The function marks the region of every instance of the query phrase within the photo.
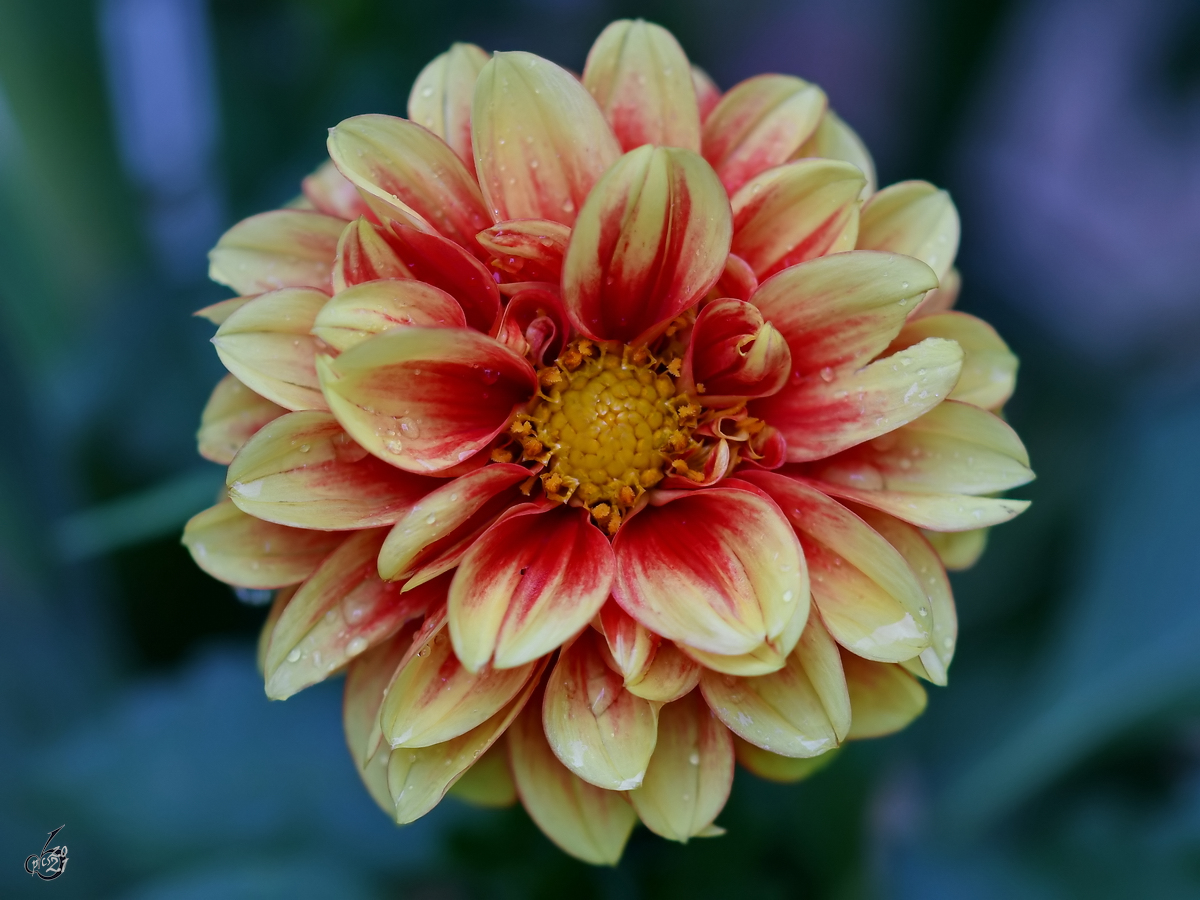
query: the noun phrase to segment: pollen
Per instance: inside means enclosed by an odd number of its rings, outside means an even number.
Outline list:
[[[561,377],[538,373],[544,397],[527,416],[533,434],[523,439],[549,451],[549,463],[541,479],[548,495],[564,500],[565,488],[572,485],[571,502],[588,506],[599,523],[613,532],[642,493],[662,480],[673,456],[689,448],[690,423],[682,423],[678,409],[687,402],[677,395],[673,377],[644,350],[580,343],[565,350],[553,370]]]

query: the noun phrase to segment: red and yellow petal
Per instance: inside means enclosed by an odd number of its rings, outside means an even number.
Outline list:
[[[329,298],[325,293],[311,289],[288,288],[260,295],[239,308],[218,329],[212,341],[223,364],[240,381],[259,395],[288,410],[327,409],[316,374],[314,356],[320,346],[319,340],[310,333],[317,314]]]
[[[239,294],[253,294],[291,287],[316,289],[328,293],[331,289],[331,276],[338,240],[345,223],[343,219],[317,212],[285,209],[263,213],[241,221],[226,232],[210,252],[209,277],[232,288]]]
[[[425,473],[447,469],[468,459],[505,429],[514,411],[531,397],[537,387],[535,375],[529,364],[493,339],[472,330],[415,327],[390,331],[370,338],[335,358],[318,358],[319,379],[332,412],[355,441],[383,460],[411,472]]]
[[[390,684],[380,714],[381,733],[394,749],[427,747],[455,738],[482,724],[502,709],[524,688],[537,666],[536,661],[508,669],[486,669],[477,673],[467,672],[455,655],[444,626],[404,664]]]
[[[809,603],[807,575],[798,541],[777,506],[770,500],[748,490],[716,487],[694,492],[659,492],[651,504],[626,521],[614,542],[618,570],[613,594],[624,609],[655,633],[706,652],[732,656],[752,652],[763,643],[780,641],[797,607]],[[786,654],[792,648],[775,648]]]
[[[326,160],[321,166],[302,180],[303,196],[318,212],[345,220],[352,220],[362,215],[373,215],[353,184],[340,173],[332,160]]]
[[[405,327],[464,328],[468,326],[462,308],[456,300],[444,291],[420,281],[386,279],[356,284],[338,293],[322,307],[314,322],[312,333],[337,351],[345,351],[374,335],[391,329]]]
[[[330,131],[327,143],[330,157],[344,176],[356,186],[381,221],[393,220],[420,230],[432,230],[474,252],[479,252],[473,236],[490,224],[490,217],[475,179],[448,145],[432,132],[408,120],[384,115],[361,115],[343,121]]]
[[[431,561],[457,548],[460,557],[475,539],[506,509],[525,497],[517,487],[530,477],[528,469],[514,464],[487,465],[441,485],[411,506],[397,521],[381,549],[378,564],[380,576],[389,580],[404,580]]]
[[[489,808],[502,808],[511,806],[518,801],[516,787],[509,769],[507,748],[503,742],[497,742],[452,785],[449,793],[458,799],[478,807]]]
[[[620,674],[625,684],[636,683],[644,678],[654,659],[659,645],[660,638],[626,613],[615,600],[610,598],[602,608],[596,622],[605,640],[612,663]]]
[[[821,89],[798,78],[784,75],[761,75],[742,82],[728,91],[704,121],[702,136],[703,155],[714,167],[726,189],[731,195],[757,174],[797,158],[806,143],[818,128],[827,106],[826,96]]]
[[[332,414],[319,411],[288,413],[265,426],[247,442],[229,466],[227,482],[231,499],[245,512],[271,522],[302,528],[329,530],[352,530],[393,524],[419,500],[440,485],[440,480],[407,473],[376,459],[349,438]]]
[[[938,284],[933,272],[921,262],[901,255],[855,251],[814,259],[787,269],[764,282],[750,300],[783,335],[790,346],[796,387],[816,377],[828,385],[840,374],[855,371],[884,351],[900,331],[907,313],[919,297]]]
[[[812,481],[812,485],[827,494],[876,509],[923,529],[938,532],[967,532],[989,527],[1009,521],[1029,508],[1030,501],[1009,498],[983,497],[944,493],[918,493],[861,489],[827,481]]]
[[[291,598],[274,627],[263,664],[268,698],[284,700],[306,687],[323,680],[354,657],[397,632],[407,622],[424,614],[436,597],[430,592],[401,594],[398,586],[379,580],[373,563],[384,536],[383,530],[364,530],[348,536]]]
[[[449,50],[434,58],[417,76],[409,96],[407,106],[408,118],[441,138],[455,153],[472,173],[475,166],[471,138],[471,109],[477,76],[489,59],[487,52],[475,45],[467,43],[453,43]]]
[[[928,264],[941,280],[953,264],[958,249],[960,224],[957,211],[947,192],[923,181],[908,181],[892,185],[874,194],[863,206],[860,222],[858,248],[895,252],[914,257]]]
[[[953,532],[939,532],[923,530],[922,534],[931,544],[946,569],[952,571],[959,571],[971,568],[978,560],[986,547],[989,529],[980,528],[967,531]]]
[[[560,507],[546,511],[530,505],[501,519],[479,538],[464,555],[452,583],[449,600],[449,625],[455,651],[468,670],[477,671],[490,661],[498,668],[515,667],[552,651],[590,622],[609,594],[615,567],[611,545],[582,508]]]
[[[593,785],[615,791],[627,791],[641,786],[655,746],[658,724],[658,706],[635,695],[625,688],[622,676],[605,662],[601,648],[604,638],[590,629],[585,629],[578,639],[562,650],[546,684],[543,706],[543,724],[547,740],[560,762],[576,775]]]
[[[390,748],[378,740],[378,714],[386,693],[386,689],[411,640],[411,634],[405,630],[354,659],[348,666],[343,694],[343,726],[347,745],[356,768],[373,799],[392,818],[395,814],[395,805],[387,786],[387,764]]]
[[[494,222],[537,217],[571,225],[592,187],[620,155],[620,146],[596,103],[586,89],[571,73],[533,54],[522,52],[496,53],[478,75],[472,109],[472,143],[480,185]]]
[[[956,342],[932,337],[858,370],[826,380],[821,374],[794,380],[775,395],[753,402],[750,412],[776,426],[787,441],[787,457],[792,463],[824,458],[892,431],[925,414],[944,400],[957,382],[963,362],[963,351]]]
[[[540,281],[558,284],[567,247],[572,229],[558,222],[545,219],[522,219],[504,221],[480,232],[476,237],[477,242],[492,256],[492,265],[519,281]]]
[[[771,169],[751,179],[731,198],[734,226],[732,250],[748,263],[760,280],[791,266],[818,257],[854,249],[857,236],[859,213],[858,197],[865,183],[864,174],[852,164],[828,159],[804,159]]]
[[[588,55],[581,81],[596,100],[625,152],[646,144],[679,147],[699,152],[701,123],[692,73],[686,55],[672,34],[660,26],[640,20],[618,20],[607,26],[594,43]]]
[[[641,787],[629,793],[629,799],[641,820],[650,830],[664,838],[685,843],[692,837],[721,834],[712,824],[727,802],[732,785],[735,763],[732,735],[708,708],[700,696],[694,692],[663,707],[660,713],[658,739]]]
[[[702,298],[722,275],[733,232],[727,195],[709,165],[695,153],[681,149],[645,146],[624,155],[595,186],[575,223],[563,268],[563,300],[571,320],[584,335],[596,339],[630,342],[655,336],[654,327],[663,325]]]
[[[242,512],[231,501],[223,501],[191,518],[185,527],[182,541],[199,567],[218,580],[241,587],[261,589],[279,588],[304,581],[344,539],[344,534],[293,528],[264,521]]]
[[[245,442],[263,426],[287,412],[284,408],[257,394],[240,382],[232,374],[228,374],[217,383],[202,413],[200,427],[197,433],[198,450],[201,456],[213,462],[228,465]]]
[[[521,692],[505,707],[483,723],[463,734],[448,741],[421,748],[404,748],[392,750],[388,758],[387,783],[396,808],[397,824],[407,824],[428,813],[463,774],[471,768],[505,732],[526,706],[539,681],[540,671],[543,664],[539,664]]]
[[[496,335],[499,340],[519,355],[525,356],[540,365],[546,365],[556,359],[565,348],[571,332],[566,312],[557,293],[547,288],[531,287],[517,292],[506,305]]]

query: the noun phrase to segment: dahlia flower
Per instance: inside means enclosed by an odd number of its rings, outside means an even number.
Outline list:
[[[455,45],[420,72],[404,118],[363,114],[330,130],[329,160],[304,182],[301,200],[234,225],[211,253],[211,276],[240,295],[203,310],[228,375],[216,386],[198,433],[201,454],[228,467],[228,497],[190,521],[183,538],[201,568],[231,585],[277,591],[259,646],[268,697],[281,700],[344,669],[346,739],[369,792],[399,824],[417,820],[451,790],[485,805],[520,801],[553,842],[590,863],[616,863],[636,821],[672,841],[716,834],[736,765],[777,782],[805,778],[847,740],[885,735],[906,726],[927,703],[919,679],[945,685],[957,622],[945,567],[968,566],[982,549],[984,530],[1013,517],[1028,504],[996,495],[1032,478],[1023,444],[996,412],[1013,392],[1017,360],[987,323],[954,310],[959,219],[947,193],[921,181],[876,190],[870,155],[815,85],[788,75],[758,75],[721,94],[663,28],[640,21],[615,21],[599,35],[580,78],[533,54]]]

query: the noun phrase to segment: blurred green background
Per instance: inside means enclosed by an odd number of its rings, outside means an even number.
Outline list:
[[[1200,272],[1200,6],[1180,0],[792,0],[613,2],[609,0],[55,0],[0,0],[0,611],[0,895],[156,898],[368,897],[922,898],[1197,897],[1200,887]],[[993,321],[1023,360],[1009,418],[1027,442],[1039,480],[1021,492],[1033,509],[994,533],[982,563],[953,579],[963,628],[949,689],[932,688],[929,712],[901,736],[852,746],[810,782],[778,787],[740,772],[718,838],[672,846],[639,829],[617,869],[594,870],[562,856],[519,811],[481,812],[449,799],[420,823],[397,830],[367,799],[341,741],[339,684],[320,685],[283,704],[265,701],[251,651],[262,613],[195,569],[177,541],[183,521],[213,500],[224,474],[195,455],[193,431],[220,366],[191,311],[227,295],[205,280],[205,250],[238,218],[288,201],[323,156],[325,128],[361,111],[403,114],[409,86],[423,64],[455,40],[538,52],[576,70],[603,25],[629,15],[663,23],[724,89],[759,70],[795,73],[818,82],[875,153],[882,183],[923,177],[949,187],[963,214],[963,308]],[[20,866],[61,823],[71,866],[58,882],[37,884]]]

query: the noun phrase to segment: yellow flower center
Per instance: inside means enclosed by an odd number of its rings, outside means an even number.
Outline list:
[[[526,447],[550,455],[542,481],[549,496],[564,501],[568,499],[591,508],[596,518],[609,524],[612,531],[640,494],[661,480],[670,458],[688,449],[690,428],[681,418],[673,377],[643,351],[601,351],[586,342],[568,349],[554,366],[539,372],[544,397],[527,417],[533,441],[526,440]]]

